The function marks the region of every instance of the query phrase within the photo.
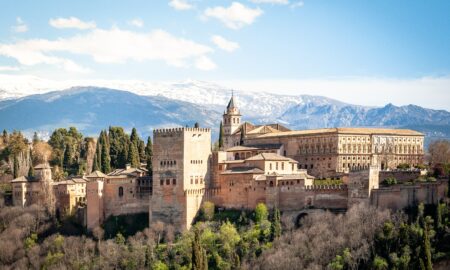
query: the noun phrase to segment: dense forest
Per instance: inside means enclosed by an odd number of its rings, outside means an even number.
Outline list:
[[[0,208],[0,269],[7,269],[433,269],[443,265],[441,269],[447,269],[450,257],[450,213],[447,199],[438,205],[419,205],[402,212],[393,213],[387,210],[382,211],[363,204],[355,206],[344,213],[319,212],[307,215],[295,223],[276,209],[269,209],[261,203],[252,211],[225,210],[216,208],[212,203],[205,203],[193,227],[188,232],[176,233],[173,226],[155,223],[131,235],[120,229],[113,235],[108,235],[103,228],[97,227],[90,234],[75,235],[64,233],[63,225],[59,224],[42,208],[35,206],[24,208],[8,207]]]

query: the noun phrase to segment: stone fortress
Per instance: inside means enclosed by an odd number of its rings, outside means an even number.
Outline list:
[[[238,209],[252,209],[260,202],[264,203],[270,208],[276,207],[283,211],[300,211],[306,208],[337,209],[345,210],[354,203],[367,202],[380,207],[399,209],[422,201],[426,203],[435,203],[445,195],[445,183],[440,181],[406,185],[401,184],[391,187],[380,187],[380,178],[387,172],[394,174],[393,170],[400,164],[407,164],[413,167],[423,163],[424,149],[424,135],[414,130],[366,128],[333,128],[293,131],[279,124],[256,125],[243,121],[233,95],[223,116],[223,148],[218,151],[211,151],[211,130],[204,128],[180,128],[158,129],[153,132],[154,145],[152,193],[149,206],[149,218],[150,224],[157,221],[174,224],[178,230],[189,229],[203,202],[210,201],[219,207]],[[314,180],[322,178],[340,179],[339,184],[331,185],[316,185]],[[404,180],[413,180],[421,174],[418,170],[408,172]]]
[[[157,129],[153,131],[153,170],[151,174],[144,168],[132,168],[118,169],[106,175],[98,171],[83,176],[70,178],[59,182],[53,181],[50,165],[35,166],[35,177],[22,177],[12,180],[14,206],[25,206],[37,203],[44,203],[54,207],[56,213],[63,215],[77,212],[89,230],[99,226],[110,216],[148,212],[150,224],[157,221],[173,224],[178,231],[189,229],[203,202],[211,200],[217,207],[236,209],[254,209],[258,203],[264,203],[270,208],[276,207],[284,212],[298,213],[307,209],[325,209],[344,210],[356,203],[365,202],[383,208],[399,209],[422,202],[435,203],[445,196],[446,183],[441,180],[430,182],[414,182],[421,174],[420,170],[397,171],[396,167],[401,164],[407,164],[413,167],[423,163],[424,149],[424,135],[416,131],[395,129],[355,128],[333,128],[293,131],[279,124],[256,125],[241,121],[241,115],[233,95],[223,116],[223,148],[212,152],[210,128],[179,128]],[[379,185],[386,177],[396,177],[401,184],[390,186]]]

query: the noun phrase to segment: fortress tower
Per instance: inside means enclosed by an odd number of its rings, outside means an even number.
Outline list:
[[[235,101],[234,94],[232,94],[232,96],[227,106],[227,110],[226,111],[223,115],[224,140],[224,145],[225,149],[235,146],[235,140],[233,135],[238,131],[241,124],[241,115]]]
[[[149,213],[150,224],[159,221],[174,225],[178,231],[189,229],[201,205],[205,192],[205,188],[209,185],[210,177],[211,137],[211,133],[210,129],[204,128],[174,128],[170,129],[158,129],[153,131],[153,193],[151,199]]]

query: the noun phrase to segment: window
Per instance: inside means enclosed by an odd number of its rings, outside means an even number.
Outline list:
[[[272,163],[269,163],[269,170],[272,170]]]
[[[160,185],[162,186],[164,184],[164,180],[160,180]]]
[[[170,179],[166,179],[166,185],[170,185]]]
[[[278,170],[278,162],[276,162],[276,170]]]
[[[119,187],[118,192],[119,197],[123,197],[123,192],[124,194],[123,190],[123,187]]]
[[[172,179],[172,184],[175,185],[176,185],[176,179]]]
[[[284,162],[281,162],[281,169],[284,170]]]

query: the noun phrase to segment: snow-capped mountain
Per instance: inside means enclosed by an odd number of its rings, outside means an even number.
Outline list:
[[[156,83],[137,81],[50,81],[28,76],[0,75],[0,101],[0,124],[0,128],[32,130],[38,128],[47,130],[60,126],[76,125],[82,130],[92,134],[110,125],[136,126],[148,134],[152,128],[168,125],[185,125],[199,121],[202,125],[212,127],[215,135],[222,115],[233,90],[213,83],[191,80],[179,83],[160,82]],[[283,95],[261,92],[253,92],[234,90],[235,95],[244,120],[256,123],[279,122],[293,129],[306,129],[328,127],[361,126],[386,127],[400,127],[409,128],[424,132],[428,138],[450,138],[450,113],[444,110],[435,110],[423,108],[415,105],[397,106],[390,104],[383,107],[370,107],[349,104],[321,96],[297,95]],[[39,95],[28,95],[31,93],[46,93]],[[114,93],[109,97],[108,92]],[[63,91],[53,90],[68,89]],[[124,91],[111,90],[119,89]]]

